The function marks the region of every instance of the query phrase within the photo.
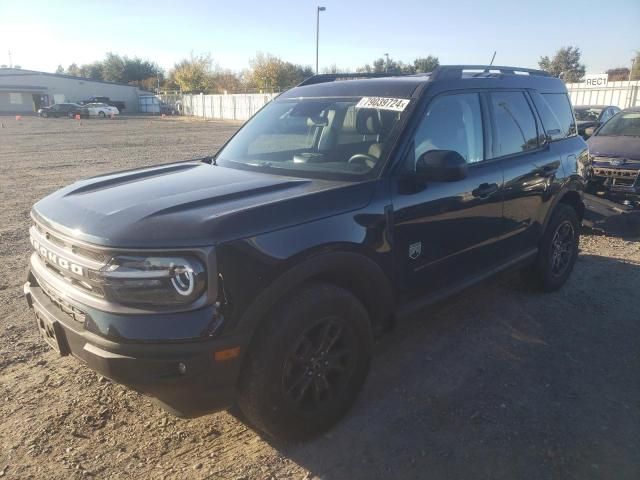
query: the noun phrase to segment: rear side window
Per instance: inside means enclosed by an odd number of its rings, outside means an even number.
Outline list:
[[[575,120],[570,102],[566,94],[541,94],[533,93],[532,98],[540,116],[547,134],[552,140],[556,140],[576,135],[577,134]]]
[[[527,100],[522,92],[495,92],[490,94],[496,132],[496,156],[506,156],[537,148],[538,142],[536,120]]]

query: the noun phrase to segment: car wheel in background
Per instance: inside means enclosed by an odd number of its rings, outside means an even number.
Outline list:
[[[246,358],[239,384],[238,405],[250,423],[255,427],[273,437],[286,440],[299,440],[311,437],[329,429],[347,412],[354,402],[368,373],[373,340],[370,322],[365,308],[355,296],[345,289],[326,283],[312,283],[304,286],[273,311],[258,330]]]
[[[105,118],[106,116],[105,112],[101,111],[98,114],[100,118]]]
[[[46,112],[41,112],[40,116],[44,118],[47,118],[48,117],[48,113]]]
[[[524,279],[533,287],[542,291],[555,291],[565,283],[573,268],[578,255],[580,224],[576,210],[569,205],[561,203],[556,206],[540,243],[538,254],[534,263],[522,270]]]
[[[72,119],[75,117],[75,116],[74,112],[68,112],[67,116]]]

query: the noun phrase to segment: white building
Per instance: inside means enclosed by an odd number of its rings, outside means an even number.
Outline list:
[[[144,91],[135,86],[101,81],[80,77],[12,68],[0,68],[0,113],[23,113],[34,112],[43,106],[47,106],[56,103],[73,103],[96,96],[108,97],[112,100],[125,102],[127,113],[138,112],[138,95],[150,93]]]

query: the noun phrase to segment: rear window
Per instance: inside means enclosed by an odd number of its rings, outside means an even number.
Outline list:
[[[536,121],[533,113],[522,92],[495,92],[491,94],[491,99],[497,135],[497,156],[505,156],[537,148],[538,144]]]
[[[542,121],[546,132],[552,141],[561,139],[576,135],[576,127],[573,113],[570,102],[566,94],[541,94],[533,93],[532,96],[534,103]]]

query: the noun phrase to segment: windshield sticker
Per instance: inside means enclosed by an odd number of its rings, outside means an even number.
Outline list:
[[[410,100],[406,99],[393,98],[377,97],[363,97],[356,106],[356,108],[372,108],[376,109],[397,111],[400,112],[404,110],[409,103]]]

